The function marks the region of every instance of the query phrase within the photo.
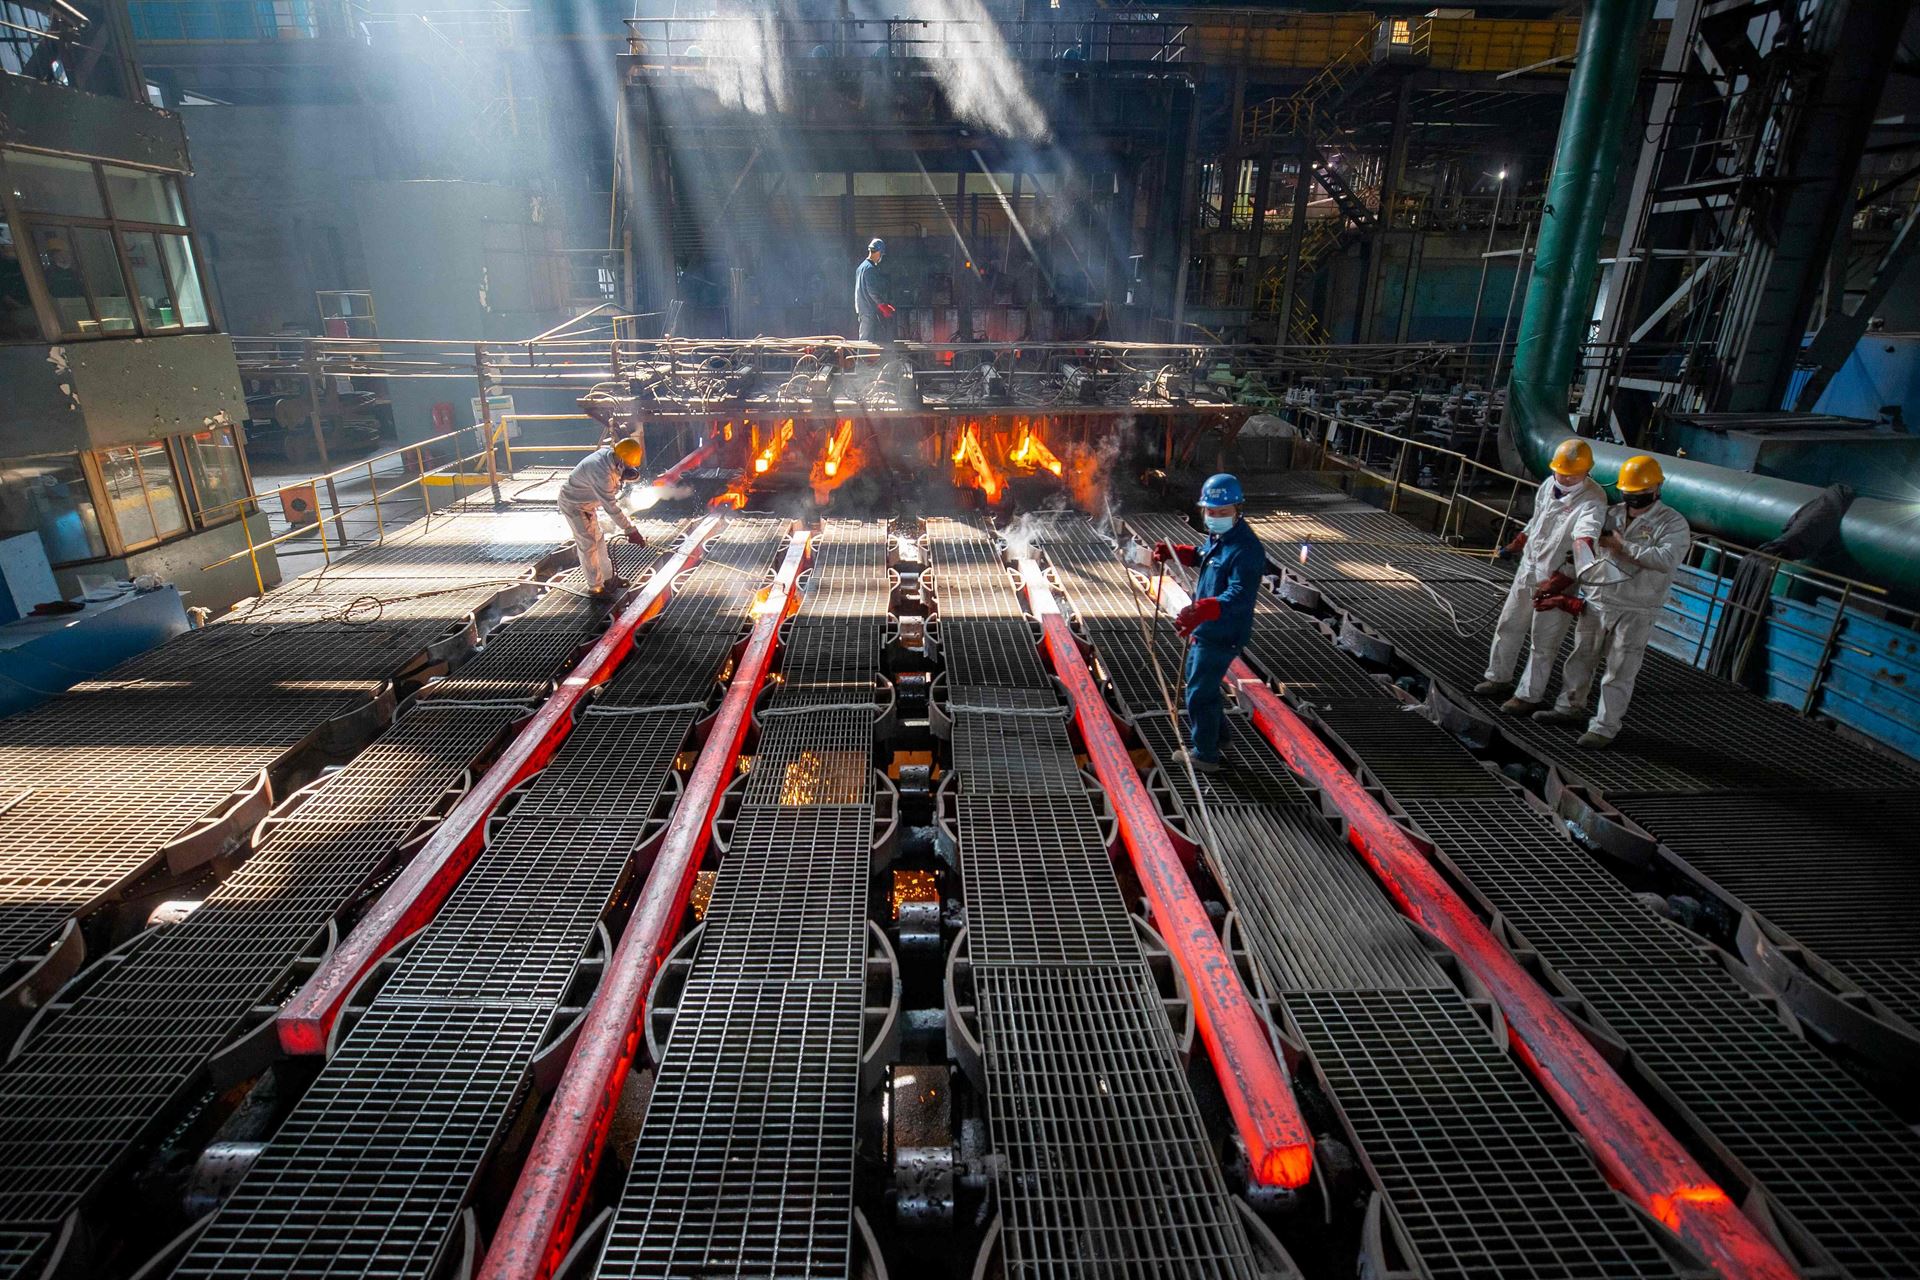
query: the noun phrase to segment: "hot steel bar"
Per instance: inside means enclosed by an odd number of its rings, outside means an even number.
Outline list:
[[[718,529],[721,520],[710,516],[691,532],[681,550],[663,564],[485,774],[473,786],[359,923],[278,1015],[277,1030],[283,1049],[296,1056],[323,1054],[331,1028],[348,995],[379,959],[433,916],[480,852],[487,820],[507,792],[546,763],[574,726],[573,711],[587,691],[607,678],[631,649],[633,632],[664,600],[676,575],[697,556],[702,543]]]
[[[1305,1185],[1312,1173],[1312,1136],[1293,1099],[1290,1083],[1269,1037],[1190,882],[1184,864],[1168,837],[1154,802],[1113,725],[1109,712],[1037,562],[1023,558],[1019,563],[1022,581],[1058,675],[1066,685],[1095,773],[1113,802],[1121,833],[1160,929],[1194,996],[1196,1019],[1238,1130],[1247,1148],[1253,1180],[1261,1186],[1295,1188]]]
[[[608,1126],[640,1039],[646,993],[672,945],[701,861],[711,836],[713,818],[735,767],[807,547],[807,534],[796,532],[764,601],[757,605],[754,627],[628,923],[587,1012],[578,1040],[482,1265],[480,1280],[547,1280],[565,1257],[605,1146]]]
[[[1227,674],[1258,729],[1297,774],[1322,790],[1347,820],[1348,839],[1405,912],[1430,931],[1486,984],[1505,1016],[1517,1051],[1562,1111],[1588,1140],[1607,1174],[1641,1206],[1687,1241],[1725,1277],[1786,1280],[1798,1273],[1603,1060],[1582,1031],[1493,936],[1472,908],[1444,881],[1409,833],[1396,824],[1295,713],[1240,659]],[[1171,580],[1162,580],[1160,608],[1176,613],[1191,597]]]

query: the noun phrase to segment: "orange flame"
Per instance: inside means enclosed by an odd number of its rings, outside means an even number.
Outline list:
[[[837,425],[829,436],[825,447],[813,465],[809,477],[816,503],[825,504],[829,493],[858,471],[862,463],[861,449],[853,443],[853,419],[839,419]]]
[[[956,466],[956,483],[979,489],[989,502],[996,503],[1001,499],[1002,480],[989,461],[979,439],[976,423],[970,421],[960,434],[952,459]]]
[[[852,438],[853,423],[851,419],[841,419],[834,434],[828,443],[823,469],[826,476],[830,478],[836,476],[845,457]]]
[[[744,509],[746,505],[746,492],[754,476],[767,474],[775,466],[794,433],[794,421],[790,418],[783,421],[767,438],[767,442],[752,459],[751,467],[744,470],[728,489],[711,500],[710,506],[730,506],[736,509]],[[757,432],[749,439],[758,444]]]
[[[1063,473],[1063,463],[1033,431],[1030,423],[1022,419],[1022,436],[1018,445],[1007,457],[1011,465],[1024,470],[1037,470],[1043,468],[1058,477]]]

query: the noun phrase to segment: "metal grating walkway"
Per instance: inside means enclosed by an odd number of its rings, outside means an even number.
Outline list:
[[[699,947],[654,1080],[629,1177],[597,1273],[603,1277],[696,1278],[720,1275],[843,1278],[853,1269],[853,1218],[856,1130],[864,1027],[866,926],[875,820],[873,691],[889,593],[887,536],[883,524],[828,521],[816,541],[799,613],[788,622],[780,681],[769,698],[752,764],[702,924]],[[857,691],[859,705],[832,705]]]
[[[194,828],[330,720],[364,705],[434,642],[469,625],[474,610],[524,578],[531,563],[550,551],[563,530],[552,513],[517,514],[462,509],[398,530],[384,544],[357,553],[148,652],[27,713],[0,721],[0,777],[24,782],[32,792],[0,814],[0,961],[36,951],[66,921],[154,865],[163,848]]]
[[[1084,800],[1059,700],[1036,655],[1033,634],[997,552],[985,530],[960,521],[928,520],[926,535],[954,723],[952,753],[959,794],[957,830],[975,996],[984,1046],[990,1137],[1002,1162],[996,1183],[1009,1277],[1127,1276],[1244,1277],[1255,1274],[1250,1245],[1229,1197],[1117,886],[1092,802]],[[1002,740],[1018,742],[1017,765],[1002,757]]]
[[[1581,1146],[1435,963],[1303,788],[1243,721],[1222,749],[1229,768],[1198,783],[1206,789],[1204,819],[1190,774],[1167,766],[1184,741],[1181,723],[1156,708],[1134,718],[1135,727],[1170,782],[1183,825],[1198,840],[1234,908],[1271,998],[1312,1057],[1421,1273],[1436,1277],[1547,1277],[1554,1280],[1675,1275],[1673,1264],[1629,1207],[1613,1192]],[[1117,689],[1156,682],[1144,663],[1135,581],[1108,544],[1085,525],[1060,528],[1044,539],[1048,560]],[[1158,635],[1173,634],[1163,617],[1152,624]],[[1469,757],[1472,774],[1488,777]]]
[[[1372,711],[1351,703],[1315,711],[1349,746],[1481,901],[1539,956],[1557,982],[1634,1052],[1636,1067],[1669,1101],[1678,1121],[1702,1145],[1719,1150],[1771,1197],[1777,1213],[1848,1277],[1908,1277],[1920,1252],[1920,1139],[1840,1067],[1793,1034],[1771,1007],[1750,995],[1708,945],[1657,915],[1517,796],[1490,795],[1470,770],[1482,768],[1450,735],[1418,714],[1399,711],[1384,693]],[[1532,744],[1590,784],[1621,795],[1646,791],[1679,793],[1692,805],[1707,792],[1764,783],[1848,789],[1860,800],[1906,777],[1897,766],[1654,652],[1646,660],[1656,685],[1637,701],[1628,726],[1610,752],[1565,751],[1566,733],[1478,710],[1515,739]],[[1405,646],[1417,666],[1431,653],[1452,654],[1428,672],[1455,689],[1477,680],[1486,649],[1478,636],[1428,649]],[[1420,539],[1396,517],[1353,518],[1350,526],[1379,542]],[[1339,532],[1341,516],[1255,517],[1273,546],[1280,529],[1318,523]],[[1329,583],[1334,603],[1371,611],[1367,594],[1391,587]],[[1373,625],[1398,643],[1403,634],[1388,622]]]
[[[737,520],[724,527],[656,622],[640,634],[618,677],[626,701],[589,708],[546,768],[533,777],[448,901],[412,945],[365,1015],[345,1034],[315,1083],[175,1273],[178,1277],[428,1275],[486,1156],[518,1104],[530,1065],[602,914],[632,872],[632,855],[655,824],[657,806],[698,708],[652,710],[680,691],[682,677],[662,660],[686,634],[739,626],[784,533],[776,520]]]

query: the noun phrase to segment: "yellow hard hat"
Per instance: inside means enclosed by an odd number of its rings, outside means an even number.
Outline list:
[[[1636,455],[1623,462],[1617,481],[1617,488],[1623,493],[1644,493],[1658,488],[1664,483],[1664,475],[1657,459],[1647,455]]]
[[[614,456],[625,466],[635,468],[642,466],[645,460],[645,446],[639,439],[629,437],[617,441],[613,446]]]
[[[1593,465],[1593,455],[1589,442],[1579,438],[1567,438],[1557,447],[1550,464],[1551,471],[1564,477],[1586,476],[1591,470]]]

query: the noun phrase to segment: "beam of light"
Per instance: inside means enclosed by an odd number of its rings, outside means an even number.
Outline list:
[[[1010,201],[977,150],[970,152],[981,172],[985,175],[1003,211],[1026,249],[1030,259],[1041,272],[1049,293],[1055,292],[1054,282],[1042,261],[1024,225],[1019,218]]]
[[[933,25],[928,29],[950,38],[927,52],[926,65],[939,84],[953,112],[962,119],[1002,136],[1044,141],[1053,135],[1045,112],[1029,91],[1022,68],[1011,53],[998,25],[981,0],[905,0],[906,15]]]

